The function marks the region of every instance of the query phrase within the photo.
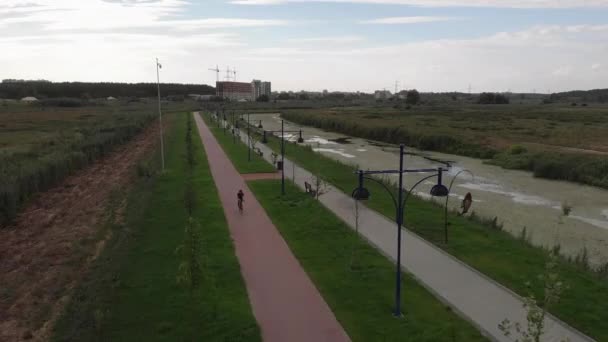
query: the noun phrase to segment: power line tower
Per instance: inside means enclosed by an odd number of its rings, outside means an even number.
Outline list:
[[[233,70],[233,72],[232,70],[234,77],[234,82],[238,81],[237,80],[237,71],[235,66]]]

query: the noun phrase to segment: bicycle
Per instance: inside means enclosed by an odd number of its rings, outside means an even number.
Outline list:
[[[242,190],[239,190],[238,194],[237,192],[238,203],[237,203],[239,211],[242,215],[243,210],[244,194]]]

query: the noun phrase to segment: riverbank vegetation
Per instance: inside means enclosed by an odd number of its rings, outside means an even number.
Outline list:
[[[402,285],[405,292],[402,299],[403,319],[393,318],[391,310],[394,305],[394,290],[395,274],[393,263],[352,230],[319,202],[290,183],[286,184],[286,196],[277,195],[277,190],[280,186],[280,181],[253,181],[248,184],[279,230],[293,252],[315,284],[352,341],[396,341],[401,340],[424,341],[486,341],[472,325],[461,318],[452,310],[443,304],[407,274],[403,274]]]
[[[458,104],[454,105],[425,105],[404,107],[387,105],[304,109],[285,109],[281,111],[285,119],[301,124],[377,141],[395,144],[403,143],[415,148],[461,155],[484,159],[493,164],[508,168],[531,171],[538,177],[576,182],[608,188],[608,109],[608,105],[596,104],[580,107],[562,104],[542,105],[519,104],[499,105]]]
[[[157,117],[157,110],[154,103],[128,103],[118,102],[112,104],[74,108],[55,107],[42,109],[34,105],[15,104],[5,107],[0,107],[0,226],[10,222],[26,202],[37,192],[47,190],[72,173],[110,152],[114,147],[124,143],[143,130],[144,127]],[[177,104],[168,104],[165,110],[170,111],[194,105],[188,102]]]
[[[166,139],[166,169],[164,173],[139,171],[140,177],[129,195],[122,219],[111,227],[112,237],[71,298],[66,310],[54,330],[53,341],[131,341],[136,340],[155,341],[168,340],[191,341],[261,341],[260,332],[252,313],[221,205],[204,152],[190,113],[171,115],[175,122]],[[158,170],[158,159],[153,157],[144,169]]]
[[[549,258],[549,252],[543,248],[532,246],[525,235],[518,237],[502,230],[497,218],[485,219],[474,216],[458,216],[454,213],[449,214],[449,243],[444,243],[443,209],[441,205],[414,197],[408,201],[405,216],[405,224],[408,228],[452,255],[521,295],[526,296],[532,288],[537,298],[541,298],[543,286],[537,276],[542,273]],[[608,274],[600,269],[596,272],[590,269],[581,256],[570,261],[565,258],[559,260],[558,266],[561,277],[568,286],[560,302],[552,308],[551,312],[574,327],[599,340],[608,339],[608,328],[604,323],[608,318],[608,312],[602,304],[608,300]],[[354,166],[344,164],[315,152],[309,147],[288,143],[286,150],[286,156],[314,174],[318,174],[330,183],[345,193],[351,193],[357,186]],[[364,204],[393,220],[395,213],[394,205],[390,197],[381,186],[369,181],[365,186],[374,195]],[[269,147],[279,152],[280,140],[274,136],[269,138]]]

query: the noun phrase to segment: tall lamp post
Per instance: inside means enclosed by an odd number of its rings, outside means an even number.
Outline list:
[[[251,144],[250,125],[250,115],[251,114],[247,113],[247,125],[248,143],[248,161],[251,161]]]
[[[299,137],[297,140],[298,143],[303,143],[304,141],[302,134],[302,130],[287,130],[289,131],[284,130],[284,120],[281,120],[281,131],[277,131],[263,130],[262,143],[268,144],[267,133],[273,134],[271,133],[276,133],[281,132],[281,161],[282,169],[281,167],[282,179],[282,194],[285,195],[285,182],[284,171],[285,165],[284,160],[285,160],[284,156],[285,152],[285,142],[284,133],[299,133]],[[262,122],[260,119],[260,126],[262,126]]]
[[[163,132],[162,117],[161,105],[160,88],[159,70],[160,68],[161,70],[162,66],[159,62],[157,57],[156,60],[157,82],[158,101],[159,121],[160,136],[161,152],[161,159],[162,171],[164,172],[165,167],[164,152]]]
[[[388,192],[392,199],[396,210],[395,221],[397,225],[397,252],[395,300],[395,308],[394,315],[398,317],[401,316],[401,249],[403,214],[405,206],[410,195],[415,188],[424,181],[437,176],[437,184],[432,187],[430,194],[436,197],[445,197],[449,195],[449,189],[442,184],[442,176],[445,169],[441,167],[437,168],[419,169],[404,169],[403,160],[404,154],[404,145],[400,144],[400,155],[399,170],[379,170],[375,171],[365,170],[358,170],[359,186],[353,190],[352,196],[357,200],[365,200],[369,199],[370,195],[369,191],[363,187],[364,179],[376,182],[382,186]],[[399,180],[398,199],[395,199],[394,195],[385,184],[371,177],[366,177],[366,175],[374,175],[377,174],[399,174]],[[403,199],[403,173],[426,173],[433,172],[433,174],[424,178],[419,181],[408,191],[407,195]]]
[[[285,152],[284,141],[285,141],[284,132],[284,120],[281,120],[281,154],[282,162],[281,173],[281,183],[282,195],[285,195],[285,165],[284,160],[285,160],[284,156]]]
[[[232,112],[232,128],[233,140],[233,144],[237,143],[236,142],[236,130],[238,126],[237,127],[235,116],[234,109]]]

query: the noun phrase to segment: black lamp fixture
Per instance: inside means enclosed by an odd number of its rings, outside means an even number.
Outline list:
[[[370,198],[370,194],[369,190],[363,187],[358,187],[352,192],[352,196],[355,200],[362,201],[367,200]]]
[[[438,183],[431,188],[430,193],[432,196],[437,197],[445,197],[449,195],[449,191],[447,187],[446,186],[442,184],[442,175],[443,169],[439,167],[437,177],[438,175]]]

